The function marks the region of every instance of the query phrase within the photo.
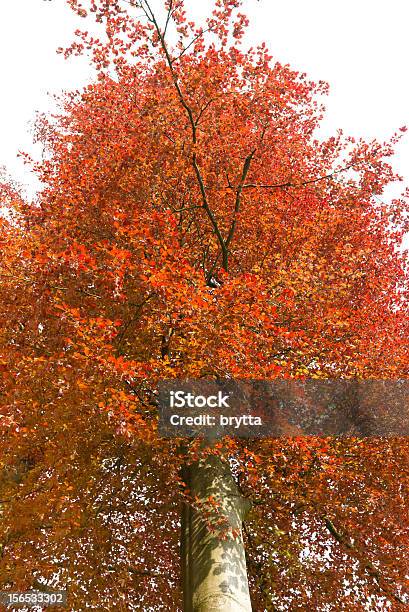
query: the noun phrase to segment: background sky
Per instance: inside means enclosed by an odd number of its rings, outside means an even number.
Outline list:
[[[328,111],[323,126],[323,133],[328,134],[341,127],[345,133],[368,138],[386,139],[402,125],[409,125],[409,38],[408,34],[409,4],[407,0],[258,0],[247,0],[244,9],[250,19],[248,42],[253,45],[265,40],[273,56],[282,63],[289,63],[292,68],[306,73],[314,80],[324,79],[330,83],[330,95],[326,103]],[[19,149],[40,155],[40,149],[32,144],[32,125],[36,111],[48,111],[54,107],[49,96],[62,90],[79,88],[91,79],[91,71],[84,58],[73,58],[67,61],[55,52],[56,48],[70,42],[74,30],[85,25],[85,21],[75,17],[63,0],[3,0],[0,12],[0,47],[2,92],[0,98],[0,165],[6,166],[9,174],[25,186],[28,194],[33,194],[37,186],[28,169],[17,156]],[[384,196],[398,195],[409,182],[409,131],[398,148],[394,161],[395,169],[404,177],[404,181]],[[207,15],[211,0],[187,0],[196,18]]]

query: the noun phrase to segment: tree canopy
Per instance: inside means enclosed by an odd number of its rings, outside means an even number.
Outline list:
[[[1,220],[0,325],[1,414],[0,465],[0,589],[22,590],[41,584],[68,586],[70,609],[127,610],[180,610],[178,544],[179,504],[189,498],[180,475],[180,440],[161,439],[157,433],[157,382],[166,378],[408,378],[408,262],[400,247],[408,222],[407,200],[382,201],[385,186],[397,179],[388,161],[399,135],[386,142],[356,140],[341,133],[324,140],[317,138],[327,86],[272,59],[265,45],[245,51],[241,40],[248,19],[239,13],[240,0],[219,0],[204,27],[189,22],[182,0],[166,1],[157,15],[146,0],[68,0],[74,11],[102,27],[101,37],[81,31],[65,55],[89,52],[99,78],[83,90],[65,93],[58,114],[38,120],[36,136],[46,149],[43,160],[32,165],[43,186],[33,203],[25,201],[13,185],[3,184],[2,201],[7,212]],[[241,490],[254,503],[245,524],[245,542],[254,610],[365,610],[404,609],[408,604],[408,440],[288,437],[253,440],[224,439],[210,451],[230,461]],[[198,442],[184,443],[192,460],[197,456]]]

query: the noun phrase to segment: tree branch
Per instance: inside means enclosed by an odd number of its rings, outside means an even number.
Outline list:
[[[170,71],[171,77],[178,95],[179,101],[187,113],[192,132],[192,141],[194,149],[197,143],[197,130],[193,112],[189,105],[186,101],[179,84],[177,75],[173,67],[173,61],[169,53],[166,43],[155,16],[149,4],[148,0],[145,0],[146,9],[143,9],[154,25],[162,47]],[[228,259],[226,245],[217,223],[216,219],[209,205],[206,191],[202,175],[199,167],[197,161],[196,151],[194,150],[192,157],[192,163],[199,186],[202,198],[203,206],[210,220],[213,227],[222,251],[223,258],[223,262],[227,264]]]
[[[247,176],[250,168],[251,162],[257,149],[254,149],[246,158],[243,167],[241,179],[236,191],[236,195],[233,219],[226,241],[226,247],[228,247],[234,235],[237,219],[237,215],[240,209],[241,197],[245,182]]]
[[[277,188],[294,187],[301,187],[310,184],[318,182],[323,180],[327,180],[331,178],[335,175],[346,171],[351,168],[355,164],[350,164],[350,165],[318,178],[305,181],[298,183],[293,183],[289,181],[283,183],[275,184],[256,184],[252,183],[243,185],[242,189],[252,188],[273,189]],[[225,189],[230,188],[229,186]]]
[[[339,531],[329,517],[325,516],[323,518],[326,528],[336,541],[343,546],[354,553],[356,558],[363,566],[366,571],[375,579],[380,590],[389,597],[405,607],[406,610],[407,603],[391,590],[390,585],[385,584],[385,580],[381,573],[370,560],[362,556],[362,552],[356,547],[351,538]]]

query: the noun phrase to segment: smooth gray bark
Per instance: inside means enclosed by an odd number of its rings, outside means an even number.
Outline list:
[[[182,517],[181,550],[184,603],[184,612],[252,612],[248,584],[245,553],[242,535],[242,522],[251,504],[240,495],[228,465],[222,462],[219,457],[211,455],[185,468],[184,478],[192,496],[199,499],[199,508],[193,508],[188,504],[183,504]],[[211,497],[217,504],[217,510],[211,511],[208,501]],[[214,531],[209,530],[209,523],[214,525],[217,520],[221,521]]]

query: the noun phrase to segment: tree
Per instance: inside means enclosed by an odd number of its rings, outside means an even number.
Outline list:
[[[181,606],[177,545],[182,521],[185,549],[229,546],[239,567],[245,552],[253,610],[336,609],[404,609],[407,604],[407,561],[408,523],[404,503],[408,482],[408,445],[404,439],[332,439],[292,437],[246,441],[228,438],[204,449],[198,441],[163,440],[157,436],[157,382],[164,378],[406,378],[408,373],[407,328],[407,261],[398,248],[407,225],[407,201],[380,202],[384,187],[396,177],[387,161],[399,136],[386,143],[356,141],[341,134],[320,142],[314,134],[324,111],[319,102],[328,87],[273,61],[264,45],[245,53],[239,44],[248,19],[237,13],[239,0],[220,0],[203,29],[186,20],[183,2],[166,1],[161,21],[147,1],[68,2],[84,19],[90,11],[106,32],[99,39],[82,31],[66,55],[90,50],[99,78],[82,92],[67,93],[61,102],[61,115],[40,119],[36,132],[48,155],[33,167],[44,186],[35,203],[25,203],[16,191],[5,185],[4,204],[10,211],[1,228],[5,254],[1,274],[2,366],[3,379],[0,501],[2,508],[0,588],[22,589],[37,585],[68,585],[71,609],[178,610]],[[214,610],[191,602],[202,586],[185,587],[185,609]],[[186,526],[187,515],[200,526],[198,542]],[[231,491],[238,492],[241,501],[234,507],[228,504]],[[182,570],[187,585],[192,564]],[[225,491],[220,484],[222,474],[228,475]],[[252,506],[243,524],[245,506]]]

